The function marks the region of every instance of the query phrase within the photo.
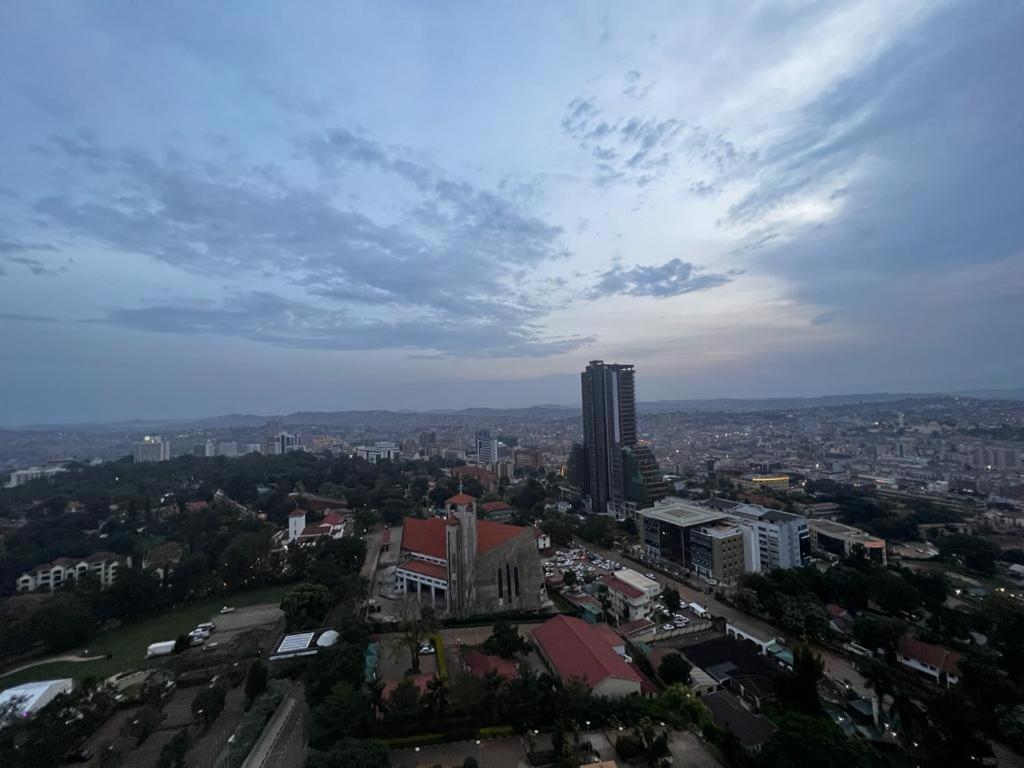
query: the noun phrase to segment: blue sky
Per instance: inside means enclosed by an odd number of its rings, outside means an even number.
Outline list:
[[[496,406],[578,401],[578,371],[592,358],[635,363],[641,399],[1017,387],[1024,373],[1024,8],[1020,2],[814,2],[756,3],[576,3],[25,3],[0,5],[0,424],[312,409]]]

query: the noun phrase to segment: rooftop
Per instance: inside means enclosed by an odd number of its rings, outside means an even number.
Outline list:
[[[642,517],[656,520],[681,527],[689,527],[706,524],[722,519],[723,514],[719,511],[699,506],[693,503],[676,498],[671,498],[657,503],[652,507],[641,510]]]
[[[402,537],[402,550],[440,559],[446,559],[445,538],[445,528],[449,521],[444,518],[433,518],[427,519],[407,517],[404,522]],[[530,530],[524,527],[510,525],[486,520],[477,520],[477,554],[482,554]]]
[[[643,679],[614,649],[613,643],[621,644],[622,640],[609,631],[611,638],[597,627],[579,619],[562,615],[551,619],[535,629],[533,635],[547,657],[562,677],[566,679],[577,677],[593,687],[609,677],[619,678],[643,684]]]
[[[725,690],[706,694],[701,700],[709,709],[717,725],[733,733],[745,747],[757,747],[765,743],[777,730],[776,726],[763,715],[755,714],[746,709],[737,697]]]

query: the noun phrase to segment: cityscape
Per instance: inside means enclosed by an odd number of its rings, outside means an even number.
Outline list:
[[[0,6],[0,621],[0,768],[1024,768],[1024,36],[1024,3],[913,0],[723,0],[631,5],[604,0],[510,3],[229,2],[121,3],[65,0]]]

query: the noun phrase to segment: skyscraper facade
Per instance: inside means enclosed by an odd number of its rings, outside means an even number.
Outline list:
[[[635,446],[637,441],[634,369],[632,365],[610,364],[598,360],[592,361],[581,375],[584,437],[586,458],[585,493],[589,494],[593,512],[605,514],[621,504],[624,498],[623,458],[622,448]]]
[[[491,435],[489,430],[484,429],[476,432],[475,437],[475,445],[477,456],[477,463],[481,466],[490,466],[498,460],[496,440]]]

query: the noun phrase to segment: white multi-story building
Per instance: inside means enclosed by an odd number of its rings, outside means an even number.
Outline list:
[[[744,569],[748,572],[763,572],[778,568],[787,569],[807,565],[810,548],[810,536],[807,518],[802,516],[751,504],[727,502],[721,507],[727,519],[740,526],[744,541]]]
[[[373,446],[360,446],[355,449],[355,455],[372,463],[376,463],[381,460],[399,460],[401,457],[401,451],[400,447],[397,443],[388,441],[379,441]]]
[[[136,463],[166,461],[170,459],[170,441],[165,441],[159,436],[147,436],[140,441],[133,443],[133,461]]]
[[[44,479],[51,479],[57,474],[66,471],[64,467],[60,466],[47,466],[45,467],[32,467],[25,469],[12,471],[8,482],[4,487],[11,488],[18,487],[33,480]]]
[[[631,569],[623,569],[603,578],[600,582],[607,588],[611,609],[621,621],[631,621],[651,616],[653,600],[661,591],[658,583]]]
[[[119,569],[132,563],[130,556],[122,556],[107,552],[96,552],[84,558],[59,558],[51,563],[43,564],[21,574],[17,580],[17,591],[53,590],[70,581],[78,582],[83,576],[94,575],[102,588],[108,588],[115,580]]]
[[[234,457],[238,456],[238,444],[234,441],[226,441],[217,443],[217,456]]]

